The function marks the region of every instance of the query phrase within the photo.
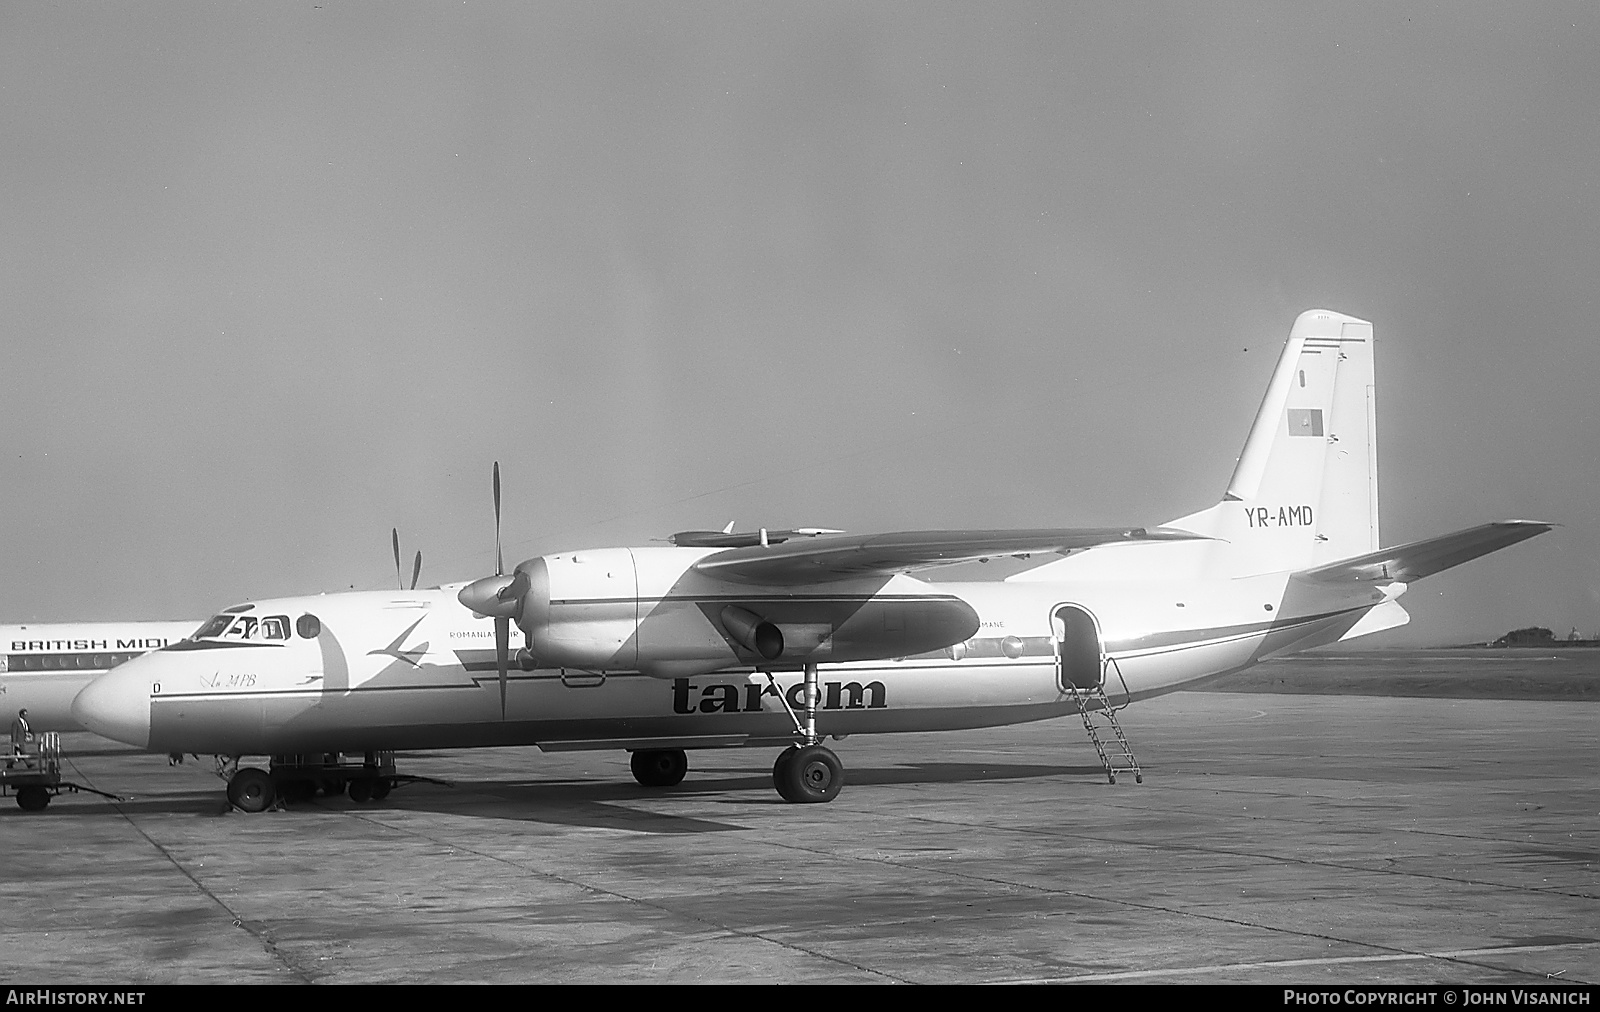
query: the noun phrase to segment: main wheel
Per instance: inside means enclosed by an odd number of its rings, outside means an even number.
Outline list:
[[[791,803],[797,803],[798,799],[790,794],[790,788],[794,778],[788,771],[788,765],[799,750],[797,746],[790,746],[780,753],[773,764],[773,779],[774,787],[783,799]]]
[[[19,787],[16,792],[16,804],[25,811],[40,811],[47,807],[52,796],[45,787],[34,785]]]
[[[236,771],[227,786],[227,796],[233,806],[246,813],[259,813],[270,807],[275,798],[275,791],[270,775],[265,771],[255,768],[244,768]]]
[[[774,766],[774,783],[780,795],[790,803],[823,803],[832,801],[843,786],[843,767],[834,753],[819,744],[796,748],[792,747],[780,755]]]
[[[630,767],[637,782],[646,787],[671,787],[681,783],[688,771],[688,760],[686,752],[681,749],[650,749],[634,751],[631,756]]]
[[[358,777],[351,779],[348,783],[347,790],[351,800],[358,803],[363,803],[372,799],[374,782],[371,778]]]
[[[371,794],[372,800],[377,801],[381,801],[387,798],[391,791],[393,786],[393,781],[387,778],[378,778],[373,782]]]

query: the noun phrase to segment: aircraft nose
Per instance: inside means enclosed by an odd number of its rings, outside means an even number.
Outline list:
[[[96,734],[140,748],[148,747],[150,736],[150,684],[135,659],[95,680],[78,693],[72,704],[72,715],[79,725]]]

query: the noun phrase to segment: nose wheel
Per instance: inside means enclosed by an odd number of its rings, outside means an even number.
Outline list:
[[[247,813],[257,813],[267,810],[277,798],[273,782],[268,772],[255,768],[241,768],[236,771],[228,782],[227,789],[228,800],[235,808]]]

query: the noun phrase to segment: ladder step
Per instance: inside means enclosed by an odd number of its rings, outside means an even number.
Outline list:
[[[1101,685],[1086,689],[1068,685],[1067,690],[1077,707],[1088,737],[1095,748],[1105,771],[1113,784],[1118,773],[1133,773],[1137,782],[1142,783],[1142,771],[1116,716],[1116,711],[1105,695]],[[1091,716],[1098,712],[1101,718],[1097,721]],[[1091,709],[1090,703],[1099,704]],[[1109,729],[1111,734],[1103,734]]]

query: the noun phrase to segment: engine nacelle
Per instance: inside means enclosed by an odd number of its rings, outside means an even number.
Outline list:
[[[574,552],[542,557],[519,564],[514,574],[522,605],[516,617],[540,666],[603,671],[639,671],[657,678],[676,678],[736,667],[796,668],[805,663],[854,661],[906,656],[942,649],[977,634],[979,619],[969,604],[949,595],[885,590],[882,581],[830,588],[831,593],[795,595],[790,587],[762,589],[724,583],[699,574],[691,567],[709,552],[682,548],[624,548]]]
[[[784,652],[785,641],[782,631],[775,625],[762,619],[748,610],[735,606],[728,606],[722,610],[720,617],[723,626],[732,638],[747,650],[769,661],[778,659]]]
[[[528,585],[516,623],[528,634],[529,645],[540,665],[548,667],[571,667],[589,670],[630,670],[637,667],[638,587],[632,554],[626,549],[605,549],[545,556],[518,565],[517,572],[527,574]]]

